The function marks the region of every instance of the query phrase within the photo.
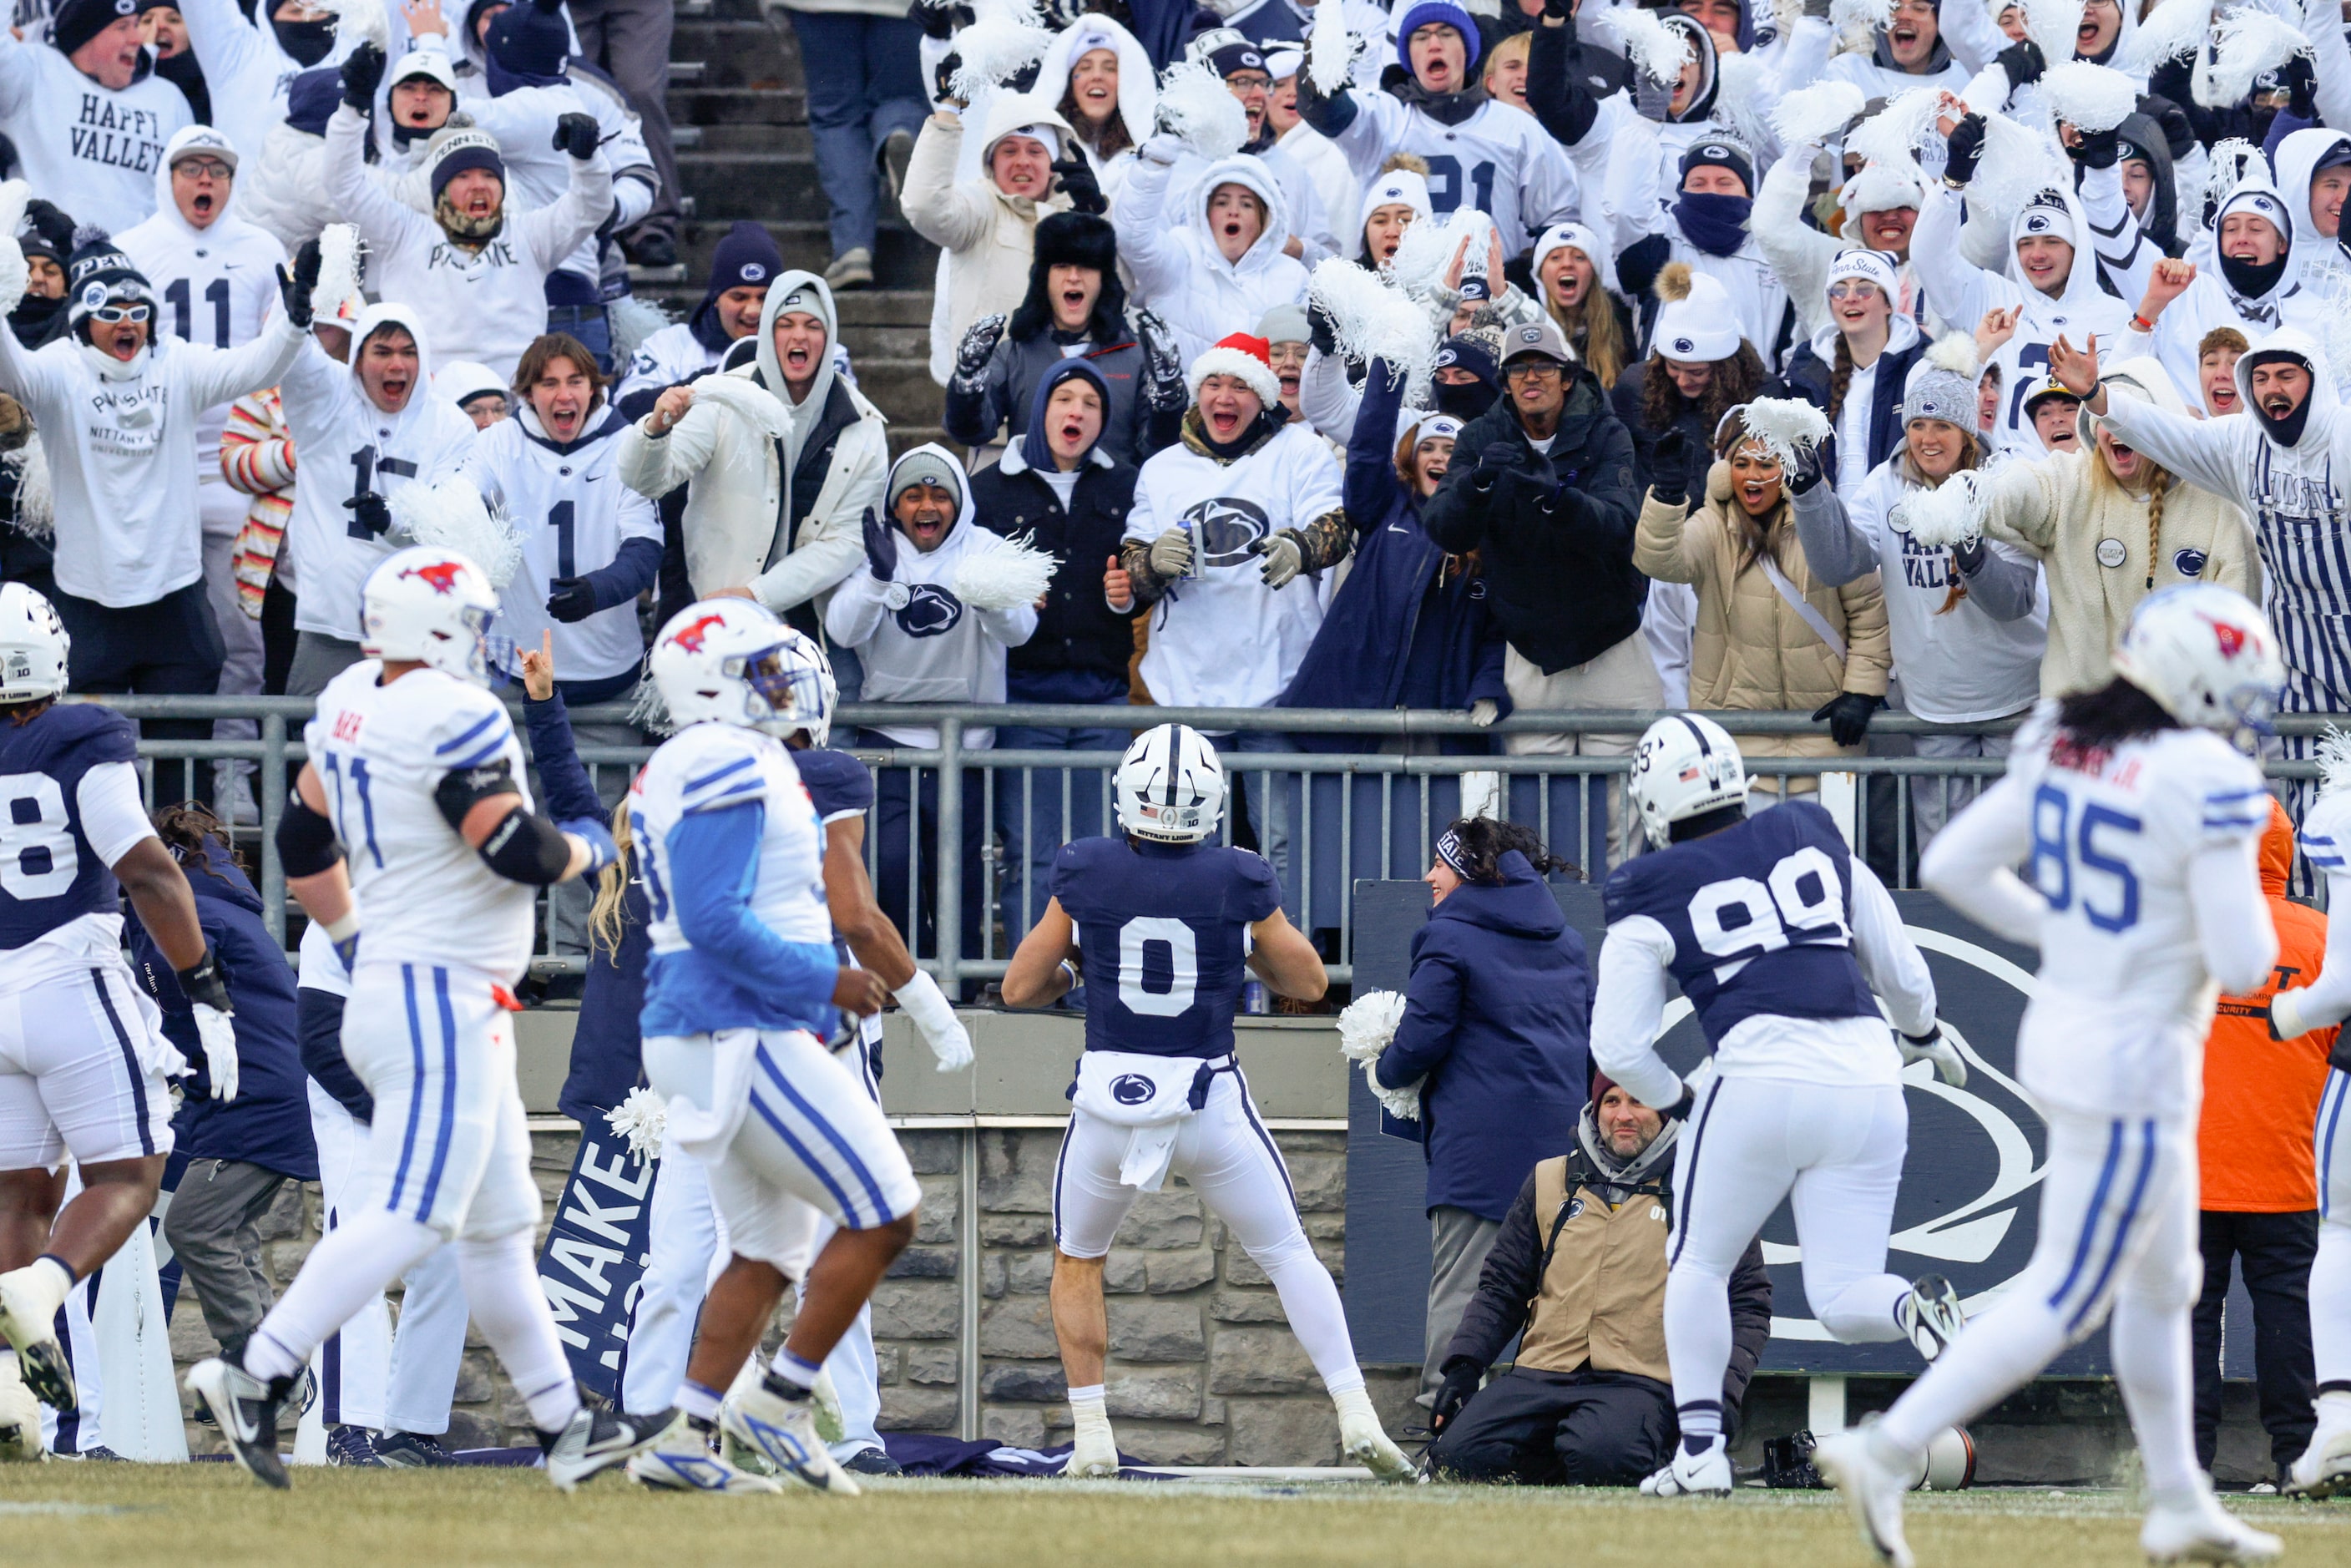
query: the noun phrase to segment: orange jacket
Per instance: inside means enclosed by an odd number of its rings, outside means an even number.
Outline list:
[[[2288,1042],[2272,1039],[2266,1017],[2270,998],[2281,988],[2308,985],[2322,966],[2326,940],[2326,916],[2284,897],[2294,849],[2293,824],[2275,800],[2260,844],[2260,869],[2280,946],[2271,977],[2252,996],[2221,998],[2207,1045],[2200,1127],[2201,1209],[2215,1211],[2259,1213],[2307,1211],[2318,1207],[2312,1133],[2338,1029],[2317,1030]]]

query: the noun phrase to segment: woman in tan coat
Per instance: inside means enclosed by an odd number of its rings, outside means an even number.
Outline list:
[[[1741,754],[1750,758],[1860,756],[1867,712],[1886,692],[1890,660],[1888,623],[1878,576],[1873,571],[1837,588],[1825,585],[1812,572],[1798,538],[1779,462],[1747,434],[1740,409],[1731,411],[1718,430],[1704,503],[1693,512],[1682,499],[1651,491],[1637,523],[1633,563],[1651,579],[1693,585],[1698,597],[1689,678],[1689,706],[1695,709],[1800,710],[1834,718],[1830,736],[1740,736]],[[1681,471],[1677,461],[1656,465],[1665,486]],[[1754,779],[1754,788],[1778,792],[1782,780],[1769,775]],[[1791,792],[1812,792],[1816,783],[1809,778],[1788,780]]]

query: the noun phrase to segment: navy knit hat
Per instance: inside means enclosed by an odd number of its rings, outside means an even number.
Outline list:
[[[504,183],[507,176],[497,140],[485,131],[467,125],[448,127],[436,133],[427,149],[427,156],[432,160],[430,187],[436,203],[449,182],[459,172],[477,169],[491,172]]]
[[[510,5],[490,22],[485,41],[489,63],[517,78],[556,78],[564,76],[569,51],[569,32],[559,9],[543,11],[528,1]]]
[[[1705,166],[1721,167],[1735,173],[1751,197],[1755,188],[1752,153],[1736,140],[1725,138],[1705,138],[1690,144],[1680,160],[1679,175],[1685,180],[1693,169]]]
[[[688,320],[699,339],[706,331],[714,329],[709,324],[721,294],[737,287],[766,287],[781,273],[785,265],[779,250],[764,225],[747,220],[737,221],[715,248],[711,272],[705,294]]]
[[[77,326],[93,311],[117,298],[155,303],[149,280],[105,232],[89,226],[76,231],[74,250],[67,265],[68,279],[67,299],[69,320]]]
[[[52,16],[51,40],[60,52],[68,56],[119,20],[136,16],[139,9],[136,0],[61,0]]]

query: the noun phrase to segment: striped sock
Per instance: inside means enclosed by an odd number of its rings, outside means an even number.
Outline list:
[[[706,1421],[716,1421],[723,1397],[720,1393],[690,1379],[684,1380],[674,1400],[676,1406],[692,1417]]]
[[[1722,1409],[1720,1401],[1690,1401],[1677,1407],[1681,1434],[1682,1451],[1686,1456],[1696,1458],[1716,1446],[1722,1437]]]

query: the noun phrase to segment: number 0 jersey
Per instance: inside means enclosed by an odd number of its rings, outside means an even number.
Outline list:
[[[1249,946],[1249,927],[1280,909],[1280,892],[1271,867],[1253,852],[1211,845],[1166,845],[1102,836],[1067,843],[1058,853],[1050,875],[1050,893],[1075,925],[1086,987],[1086,1048],[1176,1057],[1215,1058],[1230,1052]]]
[[[381,663],[370,658],[341,673],[322,691],[304,737],[310,765],[319,776],[364,917],[358,964],[415,962],[475,968],[509,984],[523,974],[531,951],[535,889],[496,875],[443,814],[434,794],[449,772],[508,763],[524,809],[532,809],[521,747],[503,704],[484,688],[432,668],[415,668],[387,685],[379,684]]]

